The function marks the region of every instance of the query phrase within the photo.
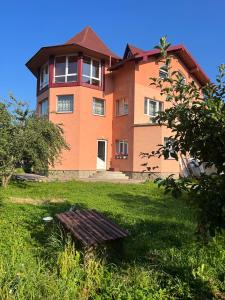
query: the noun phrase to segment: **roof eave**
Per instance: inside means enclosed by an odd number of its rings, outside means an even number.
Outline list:
[[[211,80],[208,77],[193,57],[190,53],[185,47],[184,45],[180,44],[181,45],[171,46],[168,50],[168,52],[172,52],[177,53],[182,52],[182,51],[186,53],[191,62],[194,66],[195,67],[190,70],[191,73],[203,87],[205,85]],[[160,50],[156,49],[148,51],[143,51],[143,52],[135,56],[128,59],[123,60],[113,65],[109,70],[112,71],[116,70],[124,65],[127,61],[134,60],[144,60],[148,59],[153,56],[158,55],[160,55]]]
[[[49,46],[43,47],[38,50],[25,64],[28,69],[32,72],[34,76],[37,76],[37,73],[32,66],[33,62],[34,64],[35,59],[37,59],[39,55],[41,55],[44,51],[52,49],[62,48],[66,48],[77,47],[81,49],[81,50],[93,52],[93,54],[95,54],[99,56],[102,56],[102,58],[106,59],[110,57],[115,60],[121,60],[121,58],[115,54],[114,53],[110,53],[113,55],[110,55],[105,53],[101,53],[96,51],[74,43],[72,44],[66,44]],[[47,56],[47,53],[46,54]]]

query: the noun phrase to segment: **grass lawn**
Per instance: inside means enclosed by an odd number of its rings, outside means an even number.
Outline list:
[[[224,269],[225,263],[224,236],[217,235],[207,246],[197,242],[194,232],[196,225],[194,212],[186,205],[184,199],[174,199],[160,191],[154,183],[140,184],[121,184],[82,182],[68,182],[16,184],[10,185],[6,190],[0,189],[0,299],[122,299],[225,299],[225,292]],[[85,260],[83,253],[75,250],[69,238],[64,238],[58,225],[54,223],[52,228],[46,228],[41,218],[67,210],[72,205],[84,208],[94,208],[100,211],[125,228],[129,230],[130,236],[124,241],[123,252],[113,256],[99,255],[91,255]]]

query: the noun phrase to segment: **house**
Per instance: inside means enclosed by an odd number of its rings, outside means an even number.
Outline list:
[[[146,176],[146,170],[144,166],[145,160],[140,156],[140,152],[150,152],[157,149],[159,144],[163,144],[170,135],[170,130],[153,122],[153,117],[161,110],[170,106],[160,94],[160,90],[150,85],[149,77],[168,76],[167,72],[159,59],[159,50],[146,51],[127,44],[123,58],[119,57],[109,49],[89,26],[63,44],[52,46],[43,47],[25,64],[37,79],[37,114],[47,116],[52,122],[63,125],[66,140],[71,150],[63,152],[60,160],[50,172],[52,174],[66,174],[71,177],[88,177],[98,170],[122,171],[134,179]],[[172,69],[179,70],[186,81],[194,80],[198,86],[203,86],[208,82],[208,78],[187,50],[183,45],[171,46],[168,50],[172,56]],[[175,159],[151,158],[151,166],[157,166],[156,172],[162,175],[174,174],[179,175],[180,169],[179,163]]]

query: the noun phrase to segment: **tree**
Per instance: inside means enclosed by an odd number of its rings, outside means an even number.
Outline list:
[[[171,192],[176,197],[180,195],[184,192],[188,195],[189,203],[195,207],[198,215],[198,231],[204,235],[209,234],[214,235],[216,230],[220,230],[225,228],[225,102],[225,66],[223,63],[218,69],[218,75],[216,79],[216,84],[209,82],[205,87],[200,87],[193,81],[189,83],[183,81],[182,77],[178,71],[172,71],[171,66],[171,59],[167,52],[169,45],[164,36],[157,47],[161,52],[161,59],[166,66],[170,75],[166,78],[150,78],[151,84],[161,89],[161,93],[171,105],[170,107],[156,117],[156,121],[161,125],[165,125],[170,128],[172,133],[167,145],[160,145],[158,151],[147,154],[149,158],[154,155],[167,157],[171,155],[177,160],[183,156],[191,157],[201,165],[204,164],[205,169],[214,168],[215,172],[202,172],[200,176],[195,178],[181,178],[177,181],[172,175],[163,180],[157,179],[158,184],[165,187],[165,192]]]
[[[47,170],[49,166],[54,166],[54,164],[59,157],[62,150],[69,148],[64,139],[62,128],[58,125],[51,122],[46,118],[42,117],[42,118],[37,117],[33,112],[29,110],[28,106],[25,102],[18,101],[11,95],[8,100],[0,102],[0,178],[2,186],[6,187],[15,171],[18,166],[23,166],[27,164],[38,170]]]

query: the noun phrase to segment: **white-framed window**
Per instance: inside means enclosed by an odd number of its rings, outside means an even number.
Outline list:
[[[55,57],[54,70],[54,82],[57,83],[63,83],[76,82],[78,79],[78,73],[77,56],[75,55],[71,55],[67,56],[57,56]]]
[[[86,56],[83,60],[82,73],[82,82],[97,86],[100,86],[101,84],[101,64],[99,60],[94,59],[87,57]]]
[[[40,102],[40,116],[46,116],[48,113],[48,104],[49,106],[48,102],[48,99],[47,98],[43,100]]]
[[[117,140],[116,143],[116,154],[119,155],[123,155],[128,156],[128,142],[125,140]]]
[[[159,77],[163,79],[168,78],[169,74],[168,71],[168,67],[165,65],[164,65],[160,67],[159,72]]]
[[[40,70],[40,89],[42,89],[49,84],[49,66],[47,62],[46,64],[41,67]]]
[[[178,72],[178,76],[179,76],[181,80],[181,84],[185,85],[186,83],[186,79],[184,75],[179,71]]]
[[[144,114],[154,118],[155,117],[157,116],[159,112],[163,110],[163,103],[159,101],[154,100],[149,98],[145,98],[144,101]]]
[[[176,159],[170,155],[174,153],[173,146],[173,141],[174,141],[173,139],[168,137],[164,137],[164,146],[166,149],[164,150],[168,150],[169,154],[168,158],[166,159]]]
[[[104,116],[105,114],[105,101],[104,99],[94,98],[93,99],[93,114],[96,115]]]
[[[68,113],[73,112],[74,106],[74,99],[73,95],[60,95],[58,96],[57,97],[57,112],[60,113]]]
[[[123,98],[116,101],[116,115],[118,116],[127,115],[128,113],[128,104],[126,100],[126,99]]]

